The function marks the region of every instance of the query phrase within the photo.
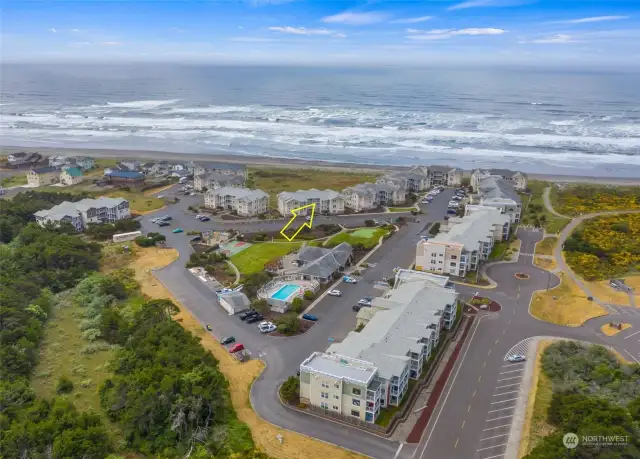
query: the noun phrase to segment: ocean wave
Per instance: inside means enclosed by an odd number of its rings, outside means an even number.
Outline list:
[[[174,104],[180,101],[182,99],[169,99],[167,100],[144,100],[124,102],[108,102],[104,105],[92,105],[88,108],[116,108],[139,109],[143,110],[146,109],[151,109],[160,107],[166,105]]]

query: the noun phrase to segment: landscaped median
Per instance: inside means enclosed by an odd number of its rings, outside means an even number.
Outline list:
[[[324,245],[328,247],[333,247],[345,242],[349,243],[352,247],[356,247],[360,246],[364,249],[370,249],[374,247],[378,244],[380,238],[390,233],[390,228],[378,227],[374,227],[370,228],[362,228],[350,231],[346,231],[338,234],[329,239]]]
[[[536,244],[533,263],[540,268],[547,270],[552,270],[556,268],[556,262],[553,256],[554,249],[557,242],[557,237],[546,237]]]
[[[530,312],[535,318],[555,324],[573,327],[578,327],[588,320],[597,317],[607,315],[607,311],[596,303],[589,300],[582,290],[565,274],[561,272],[561,281],[559,286],[548,290],[537,291],[533,294],[530,306]]]

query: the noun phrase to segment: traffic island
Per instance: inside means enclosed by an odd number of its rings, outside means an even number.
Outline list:
[[[515,273],[515,277],[519,280],[528,280],[530,279],[530,275],[523,273]]]
[[[601,332],[605,335],[609,337],[613,336],[627,329],[632,327],[632,325],[628,323],[619,323],[611,322],[606,324],[601,327]]]
[[[466,307],[465,312],[469,310],[469,313],[474,314],[482,311],[487,312],[499,312],[501,309],[501,305],[495,301],[494,301],[489,298],[478,296],[474,296]]]

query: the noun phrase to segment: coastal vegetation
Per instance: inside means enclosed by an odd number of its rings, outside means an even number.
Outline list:
[[[381,237],[388,235],[391,231],[387,228],[383,227],[377,228],[364,228],[352,231],[346,231],[334,236],[326,242],[325,247],[334,247],[344,242],[348,243],[355,249],[369,250],[377,245]]]
[[[546,416],[546,431],[539,429],[529,439],[529,451],[525,459],[554,459],[567,456],[567,449],[563,444],[563,436],[570,431],[580,436],[589,435],[625,437],[626,441],[615,444],[606,445],[606,458],[640,457],[638,425],[640,421],[640,366],[621,363],[614,354],[602,346],[592,345],[587,346],[571,341],[559,341],[548,346],[544,351],[540,360],[542,373],[538,381],[536,397],[542,397],[539,405],[536,399],[536,408]],[[601,457],[603,445],[580,444],[572,451],[572,458],[592,458]],[[551,396],[549,401],[549,381],[551,386]]]
[[[1,185],[8,188],[9,187],[25,185],[29,182],[28,181],[25,172],[20,174],[12,175],[3,179]]]
[[[607,279],[640,270],[640,214],[624,214],[597,217],[584,222],[564,243],[565,258],[570,267],[577,273],[589,281]]]
[[[270,203],[271,207],[277,208],[277,196],[280,192],[287,191],[291,192],[299,190],[317,189],[322,190],[328,189],[340,191],[347,187],[366,182],[375,182],[379,173],[338,170],[334,168],[279,168],[260,166],[252,166],[248,168],[249,175],[246,186],[263,190],[270,195]]]
[[[544,228],[549,233],[558,233],[569,223],[569,219],[556,216],[547,210],[544,204],[544,200],[543,196],[545,188],[552,186],[549,182],[534,180],[530,180],[528,186],[529,194],[521,193],[523,208],[521,224]]]
[[[585,185],[584,184],[563,186],[562,188],[555,190],[554,203],[554,207],[559,213],[569,216],[577,216],[583,214],[606,211],[625,210],[640,210],[640,187],[626,187],[606,185]]]
[[[535,249],[535,255],[545,255],[549,256],[553,255],[554,248],[557,242],[557,237],[546,237],[536,244]]]
[[[246,275],[262,271],[267,263],[274,261],[283,256],[296,250],[301,246],[301,242],[269,242],[257,243],[237,254],[232,256],[230,260],[238,269],[242,275]]]

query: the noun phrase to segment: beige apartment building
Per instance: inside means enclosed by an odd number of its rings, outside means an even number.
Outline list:
[[[315,189],[309,190],[299,190],[295,192],[282,192],[278,194],[278,211],[284,216],[290,216],[293,209],[316,203],[315,213],[338,214],[344,213],[345,203],[345,199],[341,194],[329,189],[323,191]]]
[[[27,182],[30,187],[37,187],[55,184],[59,181],[60,177],[60,171],[58,167],[43,167],[31,169],[27,174]]]

